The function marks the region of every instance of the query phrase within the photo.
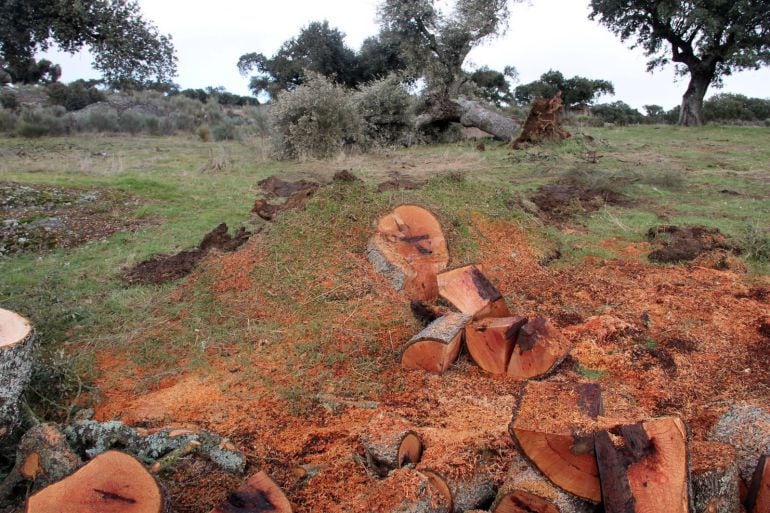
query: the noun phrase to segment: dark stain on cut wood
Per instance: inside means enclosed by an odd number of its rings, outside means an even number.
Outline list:
[[[515,342],[518,337],[522,327],[527,323],[527,318],[523,317],[513,322],[514,323],[506,330],[505,337],[506,342]]]
[[[767,454],[760,457],[760,458],[752,479],[748,492],[746,500],[747,511],[754,513],[755,509],[756,503],[760,495],[761,489],[767,479],[765,476],[765,470],[768,458],[770,458]]]
[[[573,433],[573,443],[570,449],[571,453],[576,455],[593,454],[595,451],[595,435],[582,435],[578,433]]]
[[[431,250],[420,245],[415,245],[416,248],[420,254],[425,255],[431,254],[433,253],[432,250]]]
[[[627,467],[625,459],[620,450],[616,447],[607,431],[602,431],[595,436],[595,446],[605,511],[609,513],[635,513],[635,498],[632,492],[626,471]]]
[[[429,235],[425,234],[427,235],[422,235],[403,237],[402,241],[409,244],[415,244],[422,241],[430,239]]]
[[[480,297],[491,302],[497,301],[503,297],[496,288],[478,268],[474,267],[472,268],[471,273],[472,280]]]
[[[102,495],[103,500],[110,500],[122,502],[129,504],[135,504],[137,500],[127,497],[125,497],[115,493],[94,488],[94,491]]]
[[[541,317],[536,317],[521,328],[520,333],[517,340],[517,344],[522,352],[527,352],[532,350],[545,330],[545,326],[546,320]]]
[[[601,388],[598,384],[589,383],[585,384],[582,384],[577,387],[578,399],[578,406],[584,413],[594,419],[603,414],[603,405],[601,395]]]
[[[236,491],[229,494],[225,503],[221,505],[219,509],[224,513],[266,513],[276,511],[275,507],[266,494],[260,490],[249,492]]]

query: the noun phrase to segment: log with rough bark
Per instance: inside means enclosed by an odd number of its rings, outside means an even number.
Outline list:
[[[561,123],[563,104],[561,97],[561,92],[559,91],[551,98],[535,98],[532,105],[530,112],[519,136],[511,145],[514,149],[518,149],[523,145],[528,143],[537,144],[545,140],[562,140],[571,137],[570,133],[562,128]]]
[[[379,482],[379,487],[392,493],[393,490],[400,490],[404,492],[403,498],[397,498],[395,503],[377,504],[376,511],[386,511],[390,513],[452,513],[451,496],[448,489],[441,489],[441,483],[432,477],[414,469],[402,468],[390,474],[387,479]]]
[[[529,381],[522,389],[518,398],[509,430],[520,454],[527,458],[548,480],[561,489],[583,499],[596,503],[601,502],[601,491],[594,447],[594,438],[597,427],[597,419],[603,412],[600,387],[595,384],[578,384]]]
[[[472,320],[470,316],[458,313],[450,313],[433,322],[407,342],[401,354],[401,366],[408,369],[419,369],[438,374],[443,374],[455,360],[461,350],[465,326]]]
[[[368,244],[367,257],[377,271],[388,279],[396,290],[403,291],[412,299],[429,301],[435,299],[438,293],[436,275],[445,269],[449,260],[448,248],[439,221],[432,213],[416,205],[401,205],[378,221],[376,231]]]
[[[117,451],[108,451],[97,456],[75,473],[33,495],[28,499],[25,513],[163,513],[170,510],[164,491],[155,479],[140,462],[131,456]]]
[[[427,477],[434,486],[446,499],[450,505],[449,511],[455,513],[464,513],[470,510],[487,505],[494,499],[496,487],[490,476],[482,470],[461,478],[453,477],[448,477],[439,472],[429,469],[421,469],[420,472]]]
[[[211,511],[211,513],[292,513],[292,508],[282,489],[264,472],[260,471],[250,477],[236,490],[230,493],[224,501]]]
[[[484,370],[493,374],[505,374],[520,330],[528,322],[526,317],[505,317],[503,318],[489,318],[471,323],[466,329],[466,345],[473,360]]]
[[[709,436],[710,440],[726,443],[733,446],[736,450],[739,470],[741,477],[745,483],[751,482],[760,457],[764,454],[770,454],[770,415],[764,409],[743,403],[735,405],[718,420]]]
[[[30,322],[25,318],[14,312],[0,308],[0,440],[13,434],[20,424],[20,413],[19,406],[22,395],[30,380],[35,346],[35,332]]]
[[[464,314],[472,316],[476,320],[491,317],[508,317],[510,313],[502,295],[483,273],[479,266],[473,264],[440,273],[437,277],[439,295]]]
[[[690,513],[690,505],[687,433],[684,423],[677,417],[663,417],[631,424],[620,425],[597,433],[595,438],[596,456],[600,475],[603,504],[606,513]]]
[[[507,375],[520,380],[530,379],[545,376],[554,370],[564,359],[569,353],[571,344],[551,322],[542,317],[536,317],[523,326],[520,330],[507,367]]]
[[[422,444],[421,439],[407,420],[398,416],[382,412],[374,416],[360,435],[360,440],[365,451],[367,464],[379,477],[384,477],[391,471],[409,464],[415,464],[419,462],[422,455]]]
[[[770,512],[770,456],[764,454],[759,461],[749,488],[746,503],[746,509],[747,513],[763,513]]]
[[[739,490],[739,480],[735,449],[730,445],[717,442],[696,441],[690,444],[690,463],[694,513],[740,513],[741,505]]]
[[[512,118],[485,107],[480,103],[460,97],[453,99],[441,97],[430,98],[428,110],[417,117],[415,121],[415,128],[419,130],[426,128],[431,125],[446,125],[450,123],[459,123],[466,127],[476,127],[499,140],[510,141],[519,129],[519,124]]]
[[[564,492],[556,487],[536,470],[529,465],[523,457],[516,455],[510,467],[505,481],[499,490],[490,510],[491,513],[592,513],[595,509],[595,505]]]

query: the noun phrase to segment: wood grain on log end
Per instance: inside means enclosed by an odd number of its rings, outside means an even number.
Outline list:
[[[505,374],[512,353],[521,328],[528,320],[524,317],[505,317],[503,318],[489,318],[471,323],[466,329],[466,345],[473,360],[484,370],[496,375]]]
[[[211,513],[291,513],[292,509],[290,503],[281,489],[264,471],[260,471],[250,477],[236,490],[230,493],[226,499],[220,505],[213,509]]]
[[[510,313],[503,297],[498,290],[483,273],[479,265],[472,264],[440,273],[437,277],[439,295],[463,313],[472,316],[475,320],[491,317],[509,317]]]
[[[471,316],[455,313],[450,313],[436,320],[407,342],[401,354],[401,366],[408,369],[419,369],[438,374],[444,373],[456,359],[461,349],[465,326],[471,321]]]

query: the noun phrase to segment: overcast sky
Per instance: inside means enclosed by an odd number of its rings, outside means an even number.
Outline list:
[[[284,41],[295,35],[311,21],[327,19],[331,25],[345,32],[347,45],[356,50],[365,38],[377,33],[376,14],[377,0],[272,0],[268,2],[261,0],[140,0],[145,16],[156,23],[162,32],[171,34],[177,51],[179,75],[176,80],[183,88],[200,88],[208,86],[224,86],[228,91],[249,95],[248,78],[239,75],[235,64],[241,54],[254,51],[272,55]],[[558,69],[568,77],[577,74],[591,78],[608,79],[615,84],[616,95],[600,101],[622,100],[638,108],[648,104],[658,104],[668,108],[678,104],[687,82],[675,76],[673,66],[650,74],[645,71],[646,60],[641,50],[632,50],[599,24],[588,20],[588,0],[532,0],[528,3],[514,5],[507,34],[473,50],[466,62],[467,69],[485,65],[501,71],[506,65],[514,65],[520,73],[520,84],[535,80],[548,69]],[[726,78],[723,91],[765,98],[770,97],[770,68],[757,71],[745,71]],[[73,56],[51,52],[48,57],[63,66],[63,81],[99,77],[90,67],[90,58],[86,51]],[[719,91],[711,89],[709,95]]]

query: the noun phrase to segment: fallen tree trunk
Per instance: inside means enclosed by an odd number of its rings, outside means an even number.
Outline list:
[[[594,446],[597,419],[602,413],[601,390],[597,384],[574,384],[530,381],[523,387],[514,410],[514,417],[508,429],[520,454],[525,457],[552,483],[563,490],[583,499],[596,503],[601,502],[601,490]]]
[[[730,445],[717,442],[704,442],[698,441],[690,444],[690,454],[691,476],[693,499],[695,509],[693,513],[740,513],[741,507],[739,489],[739,477],[735,449]]]
[[[22,395],[30,380],[35,346],[35,333],[29,321],[23,317],[11,311],[0,309],[0,440],[6,437],[10,437],[19,426],[20,422],[20,412],[19,408]]]
[[[536,317],[524,325],[520,330],[507,367],[507,375],[519,380],[525,380],[545,376],[554,370],[564,359],[569,354],[571,343],[549,321],[542,317]]]
[[[651,513],[655,512],[690,513],[689,475],[686,427],[680,419],[675,417],[663,417],[631,424],[619,425],[595,434],[595,447],[605,513]]]
[[[499,140],[510,141],[519,129],[519,125],[512,118],[499,113],[484,106],[478,102],[459,97],[454,99],[442,98],[431,98],[431,104],[428,110],[416,118],[415,128],[420,130],[432,125],[453,123],[460,123],[466,127],[475,127],[488,133]]]
[[[365,451],[367,464],[379,477],[384,477],[391,471],[409,464],[419,463],[422,453],[422,442],[410,423],[402,417],[381,413],[371,419],[369,423],[360,435],[360,440]]]
[[[746,509],[748,513],[764,513],[770,511],[770,456],[764,454],[760,459],[749,489],[746,504]]]
[[[164,513],[170,510],[164,491],[155,479],[140,462],[131,456],[117,451],[108,451],[97,456],[78,471],[66,478],[45,488],[28,499],[25,513],[49,513],[53,511],[60,513]]]
[[[470,316],[457,313],[450,313],[433,322],[407,342],[401,354],[401,366],[408,369],[419,369],[438,374],[443,374],[457,358],[461,348],[465,326],[472,320]]]
[[[472,316],[474,320],[490,317],[508,317],[510,313],[502,295],[483,273],[479,267],[472,264],[440,273],[437,277],[439,295],[464,314]]]
[[[236,490],[230,493],[224,501],[210,512],[212,513],[291,513],[292,509],[290,503],[281,489],[265,472],[261,471],[253,475]]]
[[[520,330],[528,322],[526,317],[505,317],[503,318],[490,318],[472,323],[466,328],[466,345],[473,360],[484,370],[496,375],[505,374]]]

